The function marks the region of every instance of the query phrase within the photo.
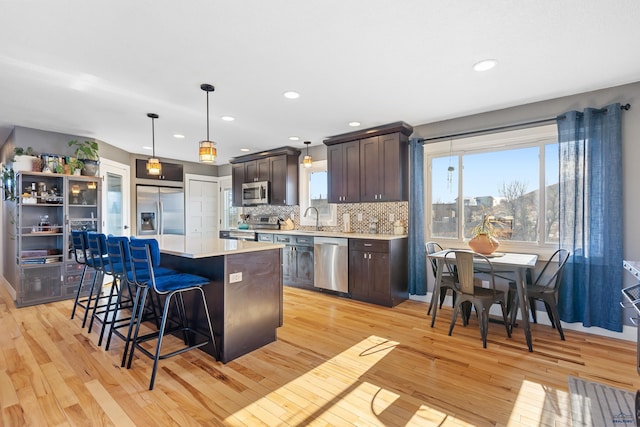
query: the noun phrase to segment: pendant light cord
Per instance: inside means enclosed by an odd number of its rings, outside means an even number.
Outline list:
[[[156,158],[155,157],[155,139],[154,126],[154,122],[155,118],[151,116],[152,120],[152,157]]]
[[[210,141],[209,134],[209,91],[207,91],[206,101],[207,113],[207,141]]]

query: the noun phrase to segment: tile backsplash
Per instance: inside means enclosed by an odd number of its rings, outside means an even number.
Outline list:
[[[408,217],[408,202],[378,202],[376,203],[364,203],[342,204],[337,204],[337,226],[321,226],[322,230],[327,231],[334,231],[338,232],[343,230],[343,217],[345,213],[350,215],[351,228],[353,232],[368,233],[370,224],[374,219],[377,220],[377,232],[381,234],[394,234],[394,222],[398,220],[404,228],[404,232],[407,233]],[[309,230],[313,230],[315,227],[305,226],[300,226],[299,218],[301,214],[299,205],[293,206],[273,206],[245,207],[243,211],[247,214],[252,215],[259,215],[278,216],[284,218],[290,218],[292,212],[294,217],[293,219],[296,229]],[[361,214],[362,220],[358,220],[358,214]],[[393,217],[393,221],[389,220]]]

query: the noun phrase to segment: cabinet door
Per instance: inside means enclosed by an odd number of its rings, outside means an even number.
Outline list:
[[[254,182],[258,180],[257,178],[258,176],[257,161],[249,161],[243,163],[244,169],[244,181],[242,182]]]
[[[265,158],[256,161],[256,181],[267,181],[271,180],[271,164],[269,158]]]
[[[294,255],[293,246],[285,246],[282,250],[282,264],[283,284],[287,285],[292,284],[295,280],[295,260]]]
[[[327,150],[328,168],[328,181],[329,203],[337,203],[356,202],[360,201],[360,149],[359,140],[350,142],[328,146]]]
[[[389,253],[379,252],[371,252],[371,258],[368,265],[369,271],[369,297],[372,302],[388,305],[390,302]]]
[[[395,133],[378,137],[378,194],[379,192],[378,201],[392,201],[407,200],[407,178],[408,156],[408,149],[407,142],[401,139],[399,133]]]
[[[378,136],[360,140],[360,197],[362,202],[367,202],[378,201],[381,193],[380,186],[380,177],[382,173],[381,168],[387,163],[386,159],[380,159],[379,150],[379,138]]]
[[[338,144],[339,145],[332,145],[327,147],[327,157],[328,179],[328,199],[329,203],[341,203],[344,193],[343,189],[345,180],[343,168],[344,163],[342,145]]]
[[[367,252],[353,250],[349,252],[349,291],[352,296],[357,299],[366,299],[368,295],[368,265]]]
[[[313,247],[299,246],[295,246],[296,275],[297,283],[305,285],[313,285],[314,277],[314,256]]]
[[[270,205],[286,205],[287,191],[287,160],[285,155],[277,156],[269,158],[271,175],[270,179],[271,183],[271,198]]]
[[[245,181],[245,169],[244,164],[241,163],[237,164],[232,164],[232,205],[236,207],[242,207],[242,185]]]

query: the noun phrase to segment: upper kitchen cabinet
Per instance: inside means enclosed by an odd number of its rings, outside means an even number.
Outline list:
[[[408,138],[414,130],[411,126],[403,122],[397,122],[382,126],[330,137],[323,142],[327,145],[329,193],[329,202],[334,203],[408,201]]]
[[[230,162],[232,169],[232,190],[234,206],[242,206],[242,183],[265,181],[270,181],[270,205],[296,205],[298,201],[298,163],[300,150],[290,147],[284,147],[259,153],[251,154],[234,158]]]
[[[350,142],[333,145],[327,147],[328,181],[328,199],[329,203],[351,203],[360,201],[360,141],[352,141]]]

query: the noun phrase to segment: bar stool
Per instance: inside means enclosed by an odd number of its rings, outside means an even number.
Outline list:
[[[115,297],[118,292],[118,282],[115,277],[111,268],[107,254],[107,250],[106,235],[102,233],[92,232],[87,233],[88,250],[95,268],[100,275],[96,292],[96,298],[92,308],[92,313],[88,328],[88,332],[92,331],[94,319],[102,324],[99,336],[98,345],[99,347],[102,343],[105,329],[108,322],[107,315],[110,311],[110,307],[115,301]],[[100,297],[105,274],[112,276],[114,278],[108,295]]]
[[[216,355],[217,349],[205,295],[202,287],[209,283],[209,279],[195,275],[183,273],[168,274],[163,276],[156,276],[155,269],[159,267],[159,249],[158,242],[154,239],[132,239],[130,243],[131,265],[134,281],[137,286],[136,295],[134,299],[135,325],[132,317],[127,337],[130,337],[131,349],[128,355],[127,369],[131,367],[135,349],[139,349],[144,354],[154,360],[150,381],[149,390],[153,389],[159,360],[171,357],[212,343]],[[139,334],[142,314],[149,289],[153,290],[156,294],[163,295],[165,300],[159,331],[141,336]],[[198,291],[201,295],[207,322],[208,333],[201,332],[187,325],[185,308],[182,293],[193,290]],[[165,334],[182,330],[185,346],[177,350],[161,355],[162,342]],[[169,306],[175,295],[176,311],[180,319],[176,326],[167,329],[167,324],[170,320]],[[143,343],[157,338],[156,351],[152,353],[143,347]],[[205,338],[200,343],[194,341],[196,337]]]
[[[133,281],[133,273],[131,269],[131,259],[129,247],[129,238],[125,236],[115,236],[111,235],[107,237],[107,254],[111,268],[115,277],[120,284],[115,302],[111,305],[109,310],[112,315],[107,314],[109,330],[105,347],[105,351],[109,349],[113,334],[125,341],[127,340],[126,334],[118,330],[124,327],[128,327],[133,313],[133,299],[132,285],[135,285]],[[160,324],[159,318],[156,312],[156,305],[160,306],[159,302],[154,302],[153,298],[150,298],[150,307],[145,307],[145,313],[143,320],[151,316],[159,330]],[[158,276],[177,273],[174,270],[162,267],[157,267],[154,272]],[[131,310],[132,314],[125,318],[120,312],[124,310]],[[123,355],[122,367],[126,360],[126,351]]]
[[[80,280],[76,292],[73,309],[72,308],[71,319],[73,319],[77,308],[79,307],[85,310],[81,327],[85,327],[89,312],[91,312],[93,300],[99,298],[97,294],[94,299],[95,286],[100,278],[99,269],[102,264],[102,260],[98,258],[94,258],[90,253],[88,243],[88,232],[84,230],[72,230],[72,250],[76,263],[83,265]],[[88,268],[92,268],[96,271],[89,287],[88,296],[85,298],[81,298],[82,289]],[[98,287],[98,295],[101,288],[102,287]]]

